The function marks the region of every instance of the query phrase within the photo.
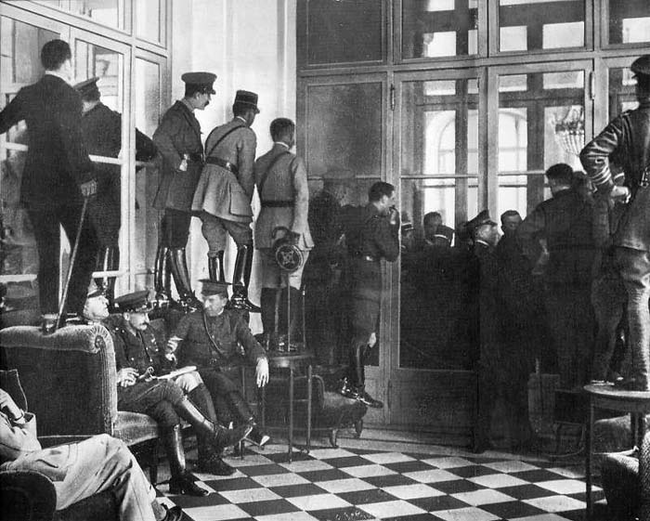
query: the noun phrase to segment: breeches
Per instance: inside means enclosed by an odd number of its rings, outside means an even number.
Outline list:
[[[130,387],[118,388],[118,409],[132,412],[143,413],[150,416],[165,429],[171,428],[179,424],[180,420],[175,408],[184,398],[184,393],[176,383],[169,381],[151,381],[149,382],[139,382]]]
[[[220,218],[206,212],[203,212],[200,216],[202,223],[202,233],[208,244],[208,256],[216,256],[220,251],[224,251],[226,247],[228,233],[239,247],[253,244],[252,233],[250,223],[244,222],[236,222]]]
[[[163,246],[174,249],[183,248],[187,245],[191,220],[191,213],[172,209],[165,209],[161,225],[162,233],[162,242]]]

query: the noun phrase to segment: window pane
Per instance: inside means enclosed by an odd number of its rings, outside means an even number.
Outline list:
[[[402,16],[403,22],[403,59],[472,55],[477,53],[477,46],[478,12],[475,0],[404,0]]]
[[[375,0],[309,0],[307,4],[308,32],[308,64],[312,65],[354,62],[381,61],[384,57],[383,34],[384,30],[383,17],[383,3]]]
[[[635,109],[638,105],[638,103],[635,91],[636,80],[632,72],[628,67],[623,68],[610,68],[608,76],[609,82],[608,91],[609,93],[608,98],[609,102],[608,111],[608,115],[610,120],[627,110]]]
[[[552,165],[560,162],[570,164],[575,170],[581,170],[578,154],[584,145],[584,90],[585,76],[584,71],[567,71],[554,73],[533,73],[526,75],[526,81],[517,81],[521,85],[526,85],[527,89],[514,91],[508,88],[512,83],[506,75],[499,78],[498,163],[499,177],[498,207],[500,212],[510,209],[516,209],[524,216],[546,197],[543,172]]]
[[[378,83],[309,86],[307,92],[307,139],[306,154],[311,176],[320,176],[329,169],[338,168],[346,168],[354,171],[357,176],[377,176],[381,173],[382,141],[382,85]]]
[[[561,48],[583,47],[585,43],[584,37],[585,23],[585,0],[499,0],[499,30],[500,37],[499,50],[503,52]]]
[[[161,13],[165,13],[163,0],[139,0],[135,3],[136,13],[136,35],[141,38],[156,42],[161,42]]]
[[[90,18],[97,22],[107,26],[122,29],[124,28],[124,0],[36,0],[37,2],[51,7],[55,7],[72,13]]]
[[[642,0],[632,1],[607,0],[609,17],[609,44],[630,44],[635,43],[650,42],[650,2]]]

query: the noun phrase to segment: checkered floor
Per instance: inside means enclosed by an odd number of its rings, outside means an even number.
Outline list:
[[[576,521],[585,519],[585,497],[584,468],[577,460],[574,466],[544,460],[470,456],[460,452],[457,456],[447,450],[438,455],[404,451],[397,452],[352,448],[314,448],[309,455],[296,455],[293,462],[289,464],[285,445],[272,445],[264,450],[247,454],[244,459],[226,458],[238,471],[232,476],[222,478],[195,472],[199,485],[210,491],[209,495],[202,498],[166,495],[161,502],[183,506],[187,518],[196,521],[230,520],[299,521],[339,521],[377,519],[385,520],[480,521],[507,520],[530,521]],[[167,486],[163,483],[157,488],[161,494],[167,494]],[[602,490],[596,488],[595,499],[603,498]]]

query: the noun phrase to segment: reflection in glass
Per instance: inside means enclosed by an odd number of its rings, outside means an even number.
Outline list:
[[[635,91],[636,80],[632,72],[628,67],[624,68],[610,68],[608,76],[609,81],[608,94],[609,103],[608,108],[608,119],[610,120],[627,110],[637,109],[638,103]]]
[[[625,2],[618,0],[607,0],[607,12],[609,17],[608,34],[610,44],[629,44],[646,42],[650,42],[650,2]]]
[[[124,0],[36,0],[37,2],[48,6],[57,8],[90,18],[99,23],[112,27],[124,29]]]
[[[502,52],[547,49],[585,47],[585,0],[499,0],[499,30],[500,38],[499,49]]]
[[[403,23],[402,34],[403,59],[473,55],[477,53],[478,23],[478,12],[476,0],[404,0],[402,14]]]
[[[308,33],[308,64],[312,65],[356,62],[379,61],[383,59],[384,47],[383,2],[372,0],[311,0],[307,3]]]
[[[136,35],[141,38],[156,42],[161,42],[161,14],[164,13],[164,4],[161,6],[162,0],[140,0],[134,2],[136,10]]]
[[[382,142],[382,83],[363,83],[359,84],[315,85],[307,87],[307,135],[306,152],[311,176],[320,176],[330,168],[346,168],[354,171],[356,176],[378,176],[381,172]]]
[[[80,40],[76,40],[74,49],[75,77],[78,82],[94,77],[100,78],[97,84],[101,92],[101,102],[113,110],[122,112],[123,64],[123,54]]]

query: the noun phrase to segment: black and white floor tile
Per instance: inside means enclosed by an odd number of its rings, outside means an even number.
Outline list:
[[[365,448],[315,448],[307,455],[298,453],[289,464],[285,445],[275,445],[246,454],[244,458],[226,458],[238,471],[228,478],[195,473],[199,485],[211,492],[203,498],[168,495],[165,483],[158,485],[164,504],[182,506],[187,518],[196,521],[235,520],[283,521],[350,521],[357,520],[444,521],[580,521],[585,518],[586,498],[583,466],[579,459],[572,464],[562,464],[538,458],[515,458],[511,455],[475,455],[446,449],[440,454],[419,452],[417,445],[401,447],[399,451],[377,450],[370,441]],[[603,498],[602,490],[596,487],[594,498]],[[388,444],[378,444],[385,450]]]

